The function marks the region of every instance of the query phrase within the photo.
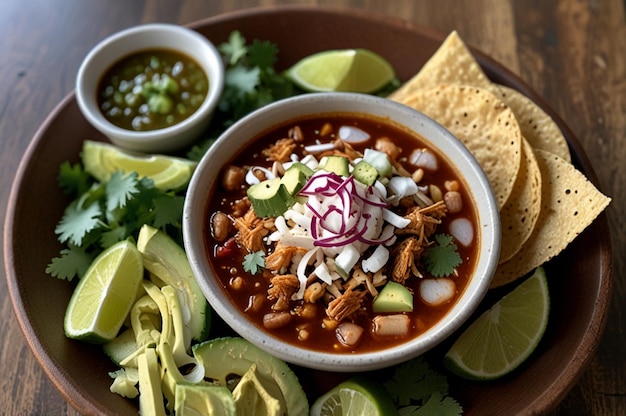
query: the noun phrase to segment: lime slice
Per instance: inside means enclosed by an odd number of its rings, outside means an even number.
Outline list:
[[[372,380],[360,377],[355,377],[340,384],[316,400],[311,407],[310,412],[310,416],[364,416],[385,415],[383,416],[399,414],[391,398],[385,389],[380,385]]]
[[[464,378],[478,380],[491,380],[501,377],[517,368],[535,349],[543,335],[547,326],[549,314],[549,291],[544,269],[540,267],[535,270],[534,274],[505,296],[473,322],[461,335],[444,357],[444,364],[452,372]]]
[[[153,180],[157,188],[164,190],[178,189],[187,185],[198,163],[182,158],[163,155],[152,155],[127,151],[110,144],[86,140],[83,145],[81,156],[85,171],[89,173],[97,179],[103,182],[108,180],[114,171],[135,172],[141,177],[147,177]]]
[[[379,55],[367,49],[343,49],[339,50],[330,50],[316,53],[300,60],[289,69],[286,74],[294,83],[305,90],[314,92],[333,91],[371,93],[379,90],[391,81],[395,76],[395,71],[389,62]]]
[[[137,291],[142,280],[144,272],[141,255],[134,244],[128,241],[122,241],[110,247],[101,253],[90,266],[76,287],[69,302],[65,315],[64,324],[66,336],[73,339],[79,339],[88,342],[101,344],[111,340],[116,337],[128,314],[136,298]]]

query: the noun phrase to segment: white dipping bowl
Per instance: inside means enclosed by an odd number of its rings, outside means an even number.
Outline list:
[[[482,300],[490,285],[498,260],[500,249],[500,227],[498,207],[488,180],[480,166],[464,145],[442,126],[416,110],[390,100],[369,95],[346,93],[316,93],[289,98],[266,106],[245,117],[231,127],[219,138],[200,162],[191,180],[184,206],[183,225],[184,244],[194,273],[204,294],[212,307],[228,325],[243,337],[273,355],[291,363],[314,369],[341,372],[367,371],[390,366],[418,356],[433,348],[459,328],[470,316]],[[361,114],[389,120],[395,124],[415,132],[432,145],[454,165],[470,191],[478,218],[475,242],[479,245],[479,256],[473,275],[459,299],[439,322],[422,334],[396,346],[374,352],[354,353],[337,353],[313,351],[284,342],[258,327],[233,305],[215,275],[207,254],[210,250],[205,233],[209,232],[207,221],[207,211],[214,184],[219,183],[220,171],[255,138],[272,127],[308,115],[339,112]]]
[[[79,107],[86,119],[112,142],[121,147],[131,150],[152,153],[166,153],[182,149],[200,137],[207,127],[220,98],[223,89],[225,68],[219,52],[209,40],[200,34],[188,28],[172,24],[155,23],[136,26],[116,33],[98,43],[87,55],[79,68],[76,83],[76,96]],[[97,90],[100,82],[107,70],[121,59],[138,52],[151,49],[162,49],[175,51],[193,59],[204,71],[209,81],[209,88],[204,101],[194,113],[185,119],[169,127],[147,131],[135,131],[118,127],[105,118],[98,106],[97,97]]]

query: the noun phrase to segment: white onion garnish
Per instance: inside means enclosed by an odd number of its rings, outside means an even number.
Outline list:
[[[358,128],[351,126],[341,126],[338,133],[340,138],[345,141],[349,143],[359,143],[367,140],[371,137],[368,133]]]
[[[434,171],[438,169],[438,161],[436,156],[431,152],[427,149],[415,149],[409,157],[409,162],[414,165],[421,168],[429,170]]]
[[[472,223],[468,219],[464,218],[457,218],[452,221],[449,226],[449,232],[458,242],[464,246],[468,246],[472,243],[474,236],[474,231]]]
[[[392,193],[396,195],[400,199],[413,194],[417,193],[418,189],[417,185],[413,179],[409,177],[397,176],[393,176],[389,181],[388,186]]]
[[[306,146],[304,147],[305,151],[312,153],[318,153],[335,149],[335,145],[331,142],[332,143],[325,143]]]
[[[379,245],[374,251],[370,257],[362,261],[362,268],[364,272],[370,272],[375,273],[379,271],[387,262],[389,258],[389,251],[384,245]]]

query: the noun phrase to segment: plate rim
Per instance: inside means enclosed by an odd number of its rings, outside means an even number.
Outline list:
[[[60,368],[40,340],[21,299],[20,281],[15,266],[13,221],[16,215],[16,202],[22,189],[20,189],[38,147],[42,145],[47,128],[76,99],[74,89],[64,97],[46,117],[29,143],[15,173],[9,195],[4,225],[3,242],[4,265],[10,300],[21,331],[29,348],[52,383],[65,399],[75,408],[82,411],[109,413],[100,404],[81,392],[64,371]],[[592,315],[588,317],[590,324],[598,331],[587,331],[570,359],[578,364],[575,368],[567,367],[551,384],[551,388],[528,403],[526,410],[535,413],[545,413],[555,408],[571,390],[587,368],[599,344],[606,325],[612,290],[613,262],[613,252],[607,213],[605,209],[593,223],[599,232],[598,246],[603,254],[600,260],[600,271],[597,282],[598,293],[607,293],[605,297],[597,297]],[[405,30],[444,40],[444,34],[429,27],[418,25],[410,21],[370,11],[332,6],[283,5],[279,6],[260,6],[226,12],[183,25],[196,30],[207,26],[266,14],[307,13],[342,15],[350,13],[358,19],[371,21],[376,24],[398,26]],[[478,49],[468,46],[487,74],[498,72],[507,74],[507,84],[523,92],[553,118],[564,134],[576,165],[594,185],[600,189],[597,177],[589,159],[581,144],[570,128],[553,108],[523,80],[504,66]]]

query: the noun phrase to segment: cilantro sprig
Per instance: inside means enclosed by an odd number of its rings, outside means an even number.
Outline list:
[[[58,182],[63,192],[73,198],[55,229],[59,242],[65,245],[58,257],[54,257],[46,269],[47,273],[60,279],[72,280],[83,275],[95,257],[103,250],[119,241],[135,237],[143,224],[149,224],[156,228],[163,229],[176,238],[180,239],[182,224],[182,210],[184,202],[184,195],[173,192],[162,191],[155,187],[152,180],[144,177],[140,178],[136,172],[126,174],[118,171],[113,173],[108,181],[104,182],[97,181],[85,172],[81,164],[72,164],[65,162],[59,167]]]
[[[232,31],[228,40],[218,46],[226,65],[224,90],[214,115],[211,130],[204,141],[190,150],[186,157],[198,161],[219,134],[239,119],[251,112],[274,101],[296,95],[303,92],[296,88],[289,78],[274,68],[278,58],[278,48],[274,43],[255,39],[251,42],[247,41],[240,31]]]
[[[382,384],[392,398],[402,416],[419,416],[430,415],[457,416],[463,413],[462,407],[453,397],[449,396],[449,387],[446,377],[431,368],[421,355],[420,356],[397,366],[391,378]]]
[[[462,263],[462,259],[457,251],[457,247],[453,240],[453,237],[447,234],[437,234],[434,236],[435,244],[429,247],[423,254],[423,258],[426,269],[433,277],[441,277],[451,275],[458,266]]]

